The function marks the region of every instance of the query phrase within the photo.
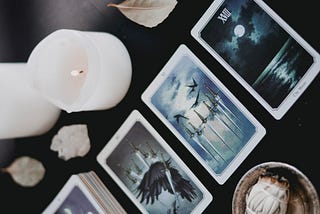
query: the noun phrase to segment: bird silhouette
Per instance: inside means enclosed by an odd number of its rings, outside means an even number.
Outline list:
[[[171,160],[169,159],[166,161],[158,161],[152,164],[147,172],[145,173],[141,182],[137,188],[138,193],[137,198],[141,197],[140,201],[142,204],[145,200],[147,204],[153,204],[158,198],[162,191],[166,191],[172,194],[176,193],[184,199],[186,199],[191,202],[197,197],[195,189],[192,185],[189,180],[184,179],[177,169],[171,166]],[[167,170],[170,174],[171,179],[167,175]]]
[[[186,86],[191,88],[192,89],[188,92],[190,93],[194,91],[195,91],[195,89],[198,85],[196,81],[195,82],[194,78],[192,78],[193,82],[193,84],[189,85]]]
[[[194,102],[190,108],[190,109],[195,107],[199,105],[199,96],[200,92],[198,91],[195,102]]]
[[[183,118],[188,120],[190,118],[183,116],[185,115],[179,114],[175,114],[177,115],[174,115],[175,120],[176,118],[177,123],[179,123],[180,118]]]

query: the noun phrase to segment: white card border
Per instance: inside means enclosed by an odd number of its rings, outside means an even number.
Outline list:
[[[265,128],[261,124],[231,93],[213,74],[188,48],[185,44],[181,44],[176,51],[149,86],[143,93],[141,97],[144,102],[162,121],[176,136],[189,150],[204,167],[217,182],[222,185],[232,174],[260,141],[266,133]],[[184,138],[166,119],[151,102],[151,98],[160,85],[164,81],[176,64],[181,57],[186,55],[189,56],[214,83],[228,96],[239,109],[255,127],[256,131],[250,140],[243,148],[236,157],[229,165],[224,171],[221,175],[216,174],[206,163],[198,154],[193,148]]]
[[[191,213],[200,213],[210,204],[213,199],[211,194],[200,181],[185,164],[157,132],[151,125],[142,115],[139,111],[135,109],[130,114],[125,121],[116,132],[106,145],[97,156],[97,160],[98,162],[114,180],[125,193],[131,200],[140,210],[143,213],[148,213],[146,209],[142,206],[140,202],[125,185],[105,162],[107,158],[114,150],[121,141],[131,129],[136,122],[142,123],[143,125],[157,141],[168,153],[171,157],[184,171],[193,182],[199,189],[203,194],[203,198]]]
[[[76,186],[80,188],[80,189],[90,202],[95,209],[100,213],[103,214],[104,212],[103,210],[92,195],[90,193],[85,184],[83,183],[78,175],[72,175],[64,185],[52,201],[46,208],[43,212],[43,214],[51,214],[56,212],[58,208],[62,205],[65,200],[69,195],[73,189]]]
[[[312,47],[277,14],[265,3],[261,0],[253,0],[272,18],[294,39],[313,57],[314,62],[310,68],[305,74],[295,87],[282,102],[278,108],[273,108],[251,87],[230,65],[212,48],[201,38],[200,33],[205,26],[221,5],[226,0],[215,0],[209,7],[196,24],[191,31],[191,35],[213,56],[219,63],[223,65],[226,70],[235,78],[239,81],[242,86],[269,112],[275,119],[280,120],[287,112],[307,88],[318,74],[320,70],[320,56],[318,52]]]

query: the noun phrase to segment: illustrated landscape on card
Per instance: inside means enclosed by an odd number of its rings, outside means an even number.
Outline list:
[[[279,106],[308,70],[313,63],[313,57],[259,6],[254,1],[244,0],[240,1],[232,0],[228,0],[221,6],[219,10],[208,23],[201,32],[201,36],[214,50],[218,52],[229,65],[265,100],[273,108],[278,108]]]
[[[237,107],[232,102],[203,72],[188,56],[184,56],[179,61],[170,74],[151,98],[151,102],[185,139],[211,168],[217,174],[221,174],[255,133],[255,127]]]

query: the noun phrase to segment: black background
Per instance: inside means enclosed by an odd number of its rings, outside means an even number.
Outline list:
[[[238,182],[249,169],[260,163],[271,161],[286,162],[296,167],[306,175],[314,185],[319,194],[320,188],[319,157],[319,87],[320,79],[318,75],[315,79],[281,120],[276,120],[196,41],[189,35],[192,28],[212,2],[208,0],[196,1],[186,1],[179,0],[174,10],[164,22],[154,28],[148,28],[137,24],[124,17],[116,8],[107,7],[108,0],[0,0],[0,62],[26,62],[33,48],[46,36],[56,30],[63,28],[80,30],[108,32],[116,36],[124,43],[128,50],[132,61],[133,75],[131,84],[128,92],[124,99],[115,107],[107,110],[70,113],[62,112],[55,126],[45,134],[40,136],[0,141],[0,167],[4,167],[10,164],[15,158],[25,155],[38,159],[44,164],[46,171],[44,179],[35,187],[27,188],[16,185],[8,174],[0,174],[0,197],[1,213],[41,213],[52,200],[72,174],[94,170],[104,183],[129,213],[139,212],[136,207],[97,162],[96,157],[134,108],[139,110],[175,151],[213,195],[213,200],[204,213],[231,213],[233,193]],[[201,60],[208,68],[215,71],[214,73],[263,125],[267,131],[266,135],[240,166],[222,186],[218,184],[191,154],[141,100],[141,95],[181,43],[186,44]],[[320,52],[320,37],[317,1],[275,1],[267,0],[266,3],[276,12],[298,33],[313,47]],[[65,161],[58,158],[57,153],[50,150],[51,139],[63,125],[80,124],[88,124],[89,135],[91,142],[91,149],[85,157],[72,159]],[[117,3],[122,1],[113,1]]]

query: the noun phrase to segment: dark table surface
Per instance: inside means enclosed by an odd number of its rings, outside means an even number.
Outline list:
[[[292,107],[281,120],[276,120],[196,41],[191,37],[190,32],[192,28],[212,2],[208,0],[198,1],[178,1],[176,7],[166,20],[155,28],[147,28],[137,24],[124,17],[116,8],[105,7],[109,0],[26,0],[22,1],[14,0],[0,0],[0,62],[26,62],[32,50],[38,42],[53,31],[63,28],[80,30],[108,32],[118,37],[126,46],[131,57],[133,70],[133,78],[128,92],[124,99],[115,107],[107,110],[70,113],[62,112],[55,126],[46,133],[40,136],[6,140],[0,142],[0,167],[5,167],[17,157],[25,155],[38,159],[44,164],[46,171],[44,179],[35,187],[27,188],[16,185],[8,174],[0,174],[0,197],[1,213],[36,213],[43,211],[56,195],[71,175],[92,170],[96,172],[105,184],[128,212],[138,211],[135,206],[97,162],[95,158],[134,108],[139,110],[184,161],[211,193],[214,198],[211,204],[206,208],[205,213],[231,213],[232,197],[236,186],[241,177],[251,168],[263,162],[276,161],[288,163],[296,167],[308,177],[320,194],[319,151],[319,112],[320,106],[319,97],[319,74]],[[262,124],[266,129],[266,135],[228,180],[222,185],[218,184],[191,154],[141,100],[141,94],[155,77],[181,43],[187,45],[204,63],[208,68],[214,70],[216,75]],[[319,52],[320,48],[319,11],[315,1],[275,1],[267,0],[266,3],[276,12],[298,33],[313,47]],[[84,158],[75,158],[65,162],[57,157],[57,153],[50,150],[51,139],[63,125],[80,124],[87,124],[92,148]]]

